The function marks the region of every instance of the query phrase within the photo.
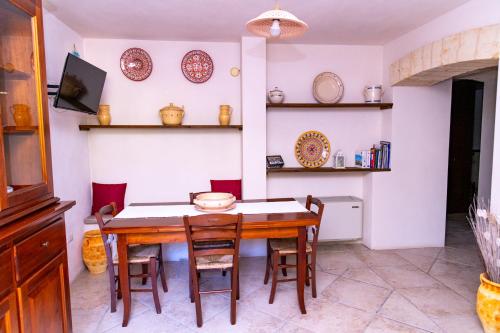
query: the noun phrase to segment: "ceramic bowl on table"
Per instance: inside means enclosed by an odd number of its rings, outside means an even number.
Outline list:
[[[236,199],[234,195],[230,193],[216,192],[207,192],[209,193],[204,193],[197,195],[193,201],[197,209],[205,211],[222,211],[234,208],[234,203]]]

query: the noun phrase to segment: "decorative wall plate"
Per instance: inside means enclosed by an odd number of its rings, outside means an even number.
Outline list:
[[[205,52],[200,50],[192,50],[184,56],[181,64],[181,68],[184,75],[190,82],[197,83],[203,83],[207,81],[212,75],[214,67],[211,57]]]
[[[298,162],[303,166],[307,168],[315,168],[320,167],[326,163],[330,155],[330,145],[329,141],[324,134],[318,131],[307,131],[300,135],[295,144],[295,156]]]
[[[144,80],[149,77],[152,71],[153,66],[151,58],[148,53],[144,50],[140,48],[130,48],[125,51],[122,55],[120,61],[120,66],[122,71],[125,76],[131,80],[136,81],[140,81]]]
[[[344,86],[342,81],[340,77],[333,73],[329,72],[324,72],[316,76],[314,80],[313,87],[313,93],[314,97],[318,102],[323,103],[335,103],[339,102],[343,95],[344,90]]]

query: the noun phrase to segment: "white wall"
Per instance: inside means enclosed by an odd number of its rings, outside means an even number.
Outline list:
[[[443,246],[445,233],[449,136],[451,105],[451,79],[432,87],[394,87],[394,106],[392,112],[392,133],[391,172],[386,174],[370,174],[371,179],[367,186],[371,186],[371,194],[364,199],[369,201],[365,210],[366,233],[364,235],[364,242],[372,248],[377,249],[404,248],[434,246]]]
[[[491,192],[491,207],[492,211],[496,214],[500,214],[500,121],[498,121],[499,117],[496,117],[495,127],[494,132],[497,134],[494,136],[493,149],[493,157],[492,176],[491,183],[492,181]],[[498,114],[498,108],[500,105],[500,93],[497,88],[496,103],[497,109]],[[497,87],[500,85],[500,75],[497,75]],[[498,68],[500,68],[500,59],[499,64]]]
[[[289,44],[268,44],[267,61],[267,86],[269,90],[276,86],[285,92],[285,102],[316,102],[313,96],[312,87],[314,79],[319,73],[327,71],[336,73],[343,81],[345,90],[341,102],[362,102],[364,85],[382,83],[382,48],[377,46],[311,45]],[[331,145],[332,155],[325,165],[332,166],[332,156],[340,148],[346,157],[346,165],[350,166],[354,165],[354,154],[356,150],[367,149],[382,139],[382,125],[383,113],[388,111],[353,109],[330,109],[326,110],[302,109],[269,109],[267,115],[267,155],[282,154],[286,167],[300,166],[294,155],[294,145],[301,133],[310,130],[319,130],[327,136]],[[363,175],[330,175],[270,174],[268,178],[267,191],[269,197],[317,195],[348,195],[363,196]]]
[[[444,82],[435,86],[422,88],[414,87],[389,87],[389,66],[396,60],[415,49],[425,44],[457,32],[500,22],[500,2],[493,0],[473,0],[384,45],[383,52],[383,80],[386,91],[385,99],[394,102],[394,106],[383,126],[384,134],[390,136],[393,144],[392,173],[388,174],[373,174],[371,180],[366,185],[371,187],[371,196],[365,199],[372,201],[365,207],[365,214],[368,225],[364,238],[366,243],[374,248],[384,248],[438,246],[444,245],[447,173],[449,130],[449,119],[451,103],[451,82]],[[432,145],[425,153],[419,154],[423,146]]]
[[[77,204],[66,213],[66,232],[68,243],[68,255],[70,280],[74,279],[83,268],[83,263],[81,257],[81,248],[83,236],[83,219],[91,212],[89,155],[87,137],[87,133],[78,131],[78,125],[84,122],[87,116],[81,113],[52,108],[53,100],[49,98],[49,108],[51,139],[52,162],[55,194],[63,200],[76,200]],[[80,36],[48,12],[44,12],[45,49],[47,69],[47,80],[49,84],[59,84],[60,79],[67,53],[73,50],[73,43],[81,53],[83,49],[83,42]]]
[[[240,43],[171,42],[154,41],[85,39],[85,59],[108,73],[101,103],[111,105],[112,124],[161,124],[158,110],[172,102],[185,107],[184,124],[218,124],[219,104],[230,104],[234,109],[231,124],[241,124],[240,77],[231,77],[230,68],[234,66],[240,67]],[[89,135],[89,147],[92,181],[106,183],[127,182],[126,203],[137,202],[188,201],[188,192],[210,190],[210,179],[240,179],[242,175],[241,130],[178,130],[161,130],[92,130]],[[205,84],[194,84],[184,78],[180,66],[183,55],[192,49],[202,49],[210,55],[214,63],[214,74]],[[141,82],[131,81],[122,74],[119,61],[122,53],[130,47],[141,47],[149,53],[153,62],[153,71],[149,78]],[[175,259],[185,256],[185,246],[175,245],[167,249],[167,259]]]
[[[493,147],[496,105],[497,87],[497,79],[498,69],[494,68],[485,72],[466,76],[464,79],[476,80],[484,83],[482,114],[479,170],[478,196],[488,201],[490,200],[491,190],[492,165],[493,161]]]

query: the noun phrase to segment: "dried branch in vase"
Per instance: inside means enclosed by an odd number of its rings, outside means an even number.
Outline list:
[[[477,243],[481,252],[489,279],[493,282],[500,283],[500,216],[493,214],[490,210],[489,203],[486,203],[483,199],[476,198],[469,208],[469,213],[467,218],[475,235]]]

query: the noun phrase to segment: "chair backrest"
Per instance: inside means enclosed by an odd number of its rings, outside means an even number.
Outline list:
[[[184,223],[188,247],[190,263],[192,267],[195,267],[196,257],[214,255],[233,255],[233,267],[237,269],[241,231],[242,217],[241,213],[237,215],[225,214],[207,214],[196,216],[184,216]],[[194,244],[201,242],[216,242],[219,241],[232,241],[232,247],[196,249]]]
[[[214,192],[224,192],[233,194],[236,198],[237,200],[241,200],[242,198],[242,183],[241,179],[237,179],[235,180],[210,180],[211,186],[211,191]]]
[[[103,229],[106,223],[104,221],[104,215],[108,215],[117,216],[117,208],[116,203],[112,202],[108,205],[104,206],[100,208],[98,212],[94,213],[100,230],[104,245],[108,263],[109,267],[113,267],[112,246],[113,237],[103,232]]]
[[[318,225],[312,228],[313,238],[313,244],[314,248],[317,245],[320,227],[323,213],[324,209],[324,205],[321,200],[317,198],[313,198],[311,194],[307,196],[306,205],[306,209],[307,209],[317,216],[319,223]],[[316,211],[312,210],[313,206],[315,206]]]
[[[210,191],[205,191],[201,192],[190,192],[189,195],[189,201],[191,205],[194,204],[194,200],[197,196],[197,195],[206,193],[210,193]]]

